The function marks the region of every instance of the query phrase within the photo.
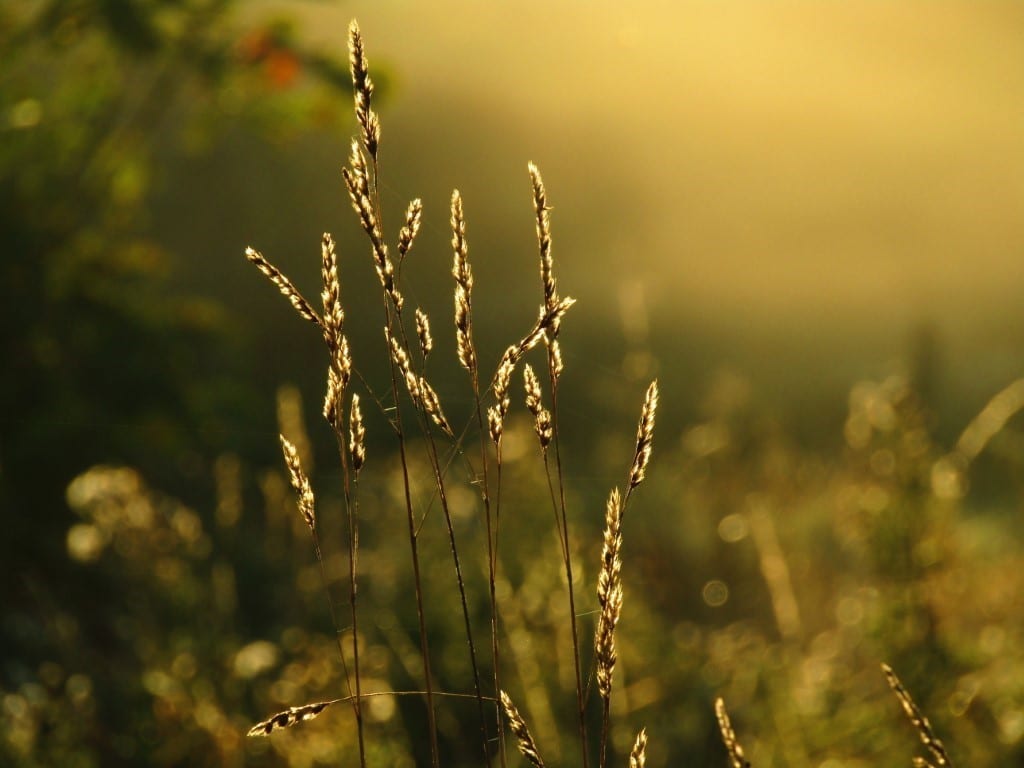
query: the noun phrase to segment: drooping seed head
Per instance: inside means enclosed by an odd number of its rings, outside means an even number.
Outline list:
[[[510,729],[516,737],[518,747],[522,755],[536,768],[544,768],[544,764],[540,756],[535,743],[524,720],[506,692],[502,690],[500,694],[501,703]]]
[[[335,702],[331,701],[324,701],[293,707],[278,713],[252,727],[247,733],[248,737],[267,736],[279,729],[291,727],[299,723],[308,721],[318,716],[322,711]]]
[[[454,437],[454,433],[442,410],[439,398],[435,391],[425,378],[421,377],[418,379],[419,404],[427,415],[450,437]]]
[[[302,318],[315,324],[323,330],[326,325],[313,308],[286,276],[266,259],[262,254],[251,247],[247,247],[244,252],[247,259],[276,286]]]
[[[407,354],[397,338],[393,337],[386,326],[384,331],[391,355],[392,360],[401,373],[406,384],[409,394],[418,406],[420,402],[419,380],[412,371]]]
[[[281,434],[280,439],[284,457],[289,473],[291,485],[298,495],[297,504],[300,513],[311,530],[315,529],[315,501],[309,480],[302,468],[297,448]]]

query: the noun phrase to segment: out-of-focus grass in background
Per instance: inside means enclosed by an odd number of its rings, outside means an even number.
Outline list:
[[[336,234],[353,343],[377,338],[376,282],[339,176],[352,126],[342,44],[348,19],[359,17],[382,92],[384,205],[396,225],[409,198],[423,197],[426,220],[406,277],[434,320],[440,355],[452,357],[447,199],[456,186],[465,200],[477,288],[477,333],[496,358],[512,323],[531,323],[537,283],[525,161],[539,163],[550,191],[559,281],[580,302],[564,326],[566,438],[583,562],[596,563],[603,496],[627,449],[638,385],[657,372],[663,393],[652,482],[630,521],[621,645],[624,688],[616,712],[649,730],[652,766],[697,753],[718,761],[709,702],[723,692],[755,764],[836,767],[909,761],[913,744],[876,670],[884,657],[901,673],[962,763],[991,766],[1020,760],[1024,730],[1024,642],[1020,616],[1022,439],[1013,420],[969,467],[965,494],[943,456],[990,397],[1022,374],[1024,268],[1024,10],[1018,3],[533,3],[34,2],[0,10],[0,278],[5,415],[0,418],[0,561],[8,588],[0,626],[0,759],[14,765],[306,765],[352,753],[353,733],[344,710],[295,732],[245,744],[239,734],[273,709],[341,691],[318,579],[276,462],[275,389],[293,381],[306,398],[317,484],[333,493],[326,434],[314,427],[324,366],[316,339],[243,262],[242,246],[253,243],[314,294],[321,231]],[[521,525],[505,535],[507,627],[531,725],[552,764],[572,724],[564,631],[546,596],[560,588],[555,556],[534,546],[548,519],[528,505],[537,475],[523,457]],[[379,688],[411,687],[409,583],[387,530],[369,530],[364,545],[367,603],[376,606],[366,663]],[[405,764],[423,749],[416,707],[384,698],[370,708],[373,764]],[[461,642],[444,617],[458,610],[450,592],[436,599],[436,649]],[[441,724],[448,754],[458,762],[462,710]],[[444,680],[465,687],[467,671],[440,649]],[[387,510],[392,494],[382,470],[367,494]],[[440,382],[449,410],[469,403],[455,382]],[[291,414],[297,400],[288,389],[277,400]]]

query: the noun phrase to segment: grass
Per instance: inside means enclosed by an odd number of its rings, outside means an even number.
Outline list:
[[[657,380],[650,383],[640,405],[637,431],[621,487],[614,487],[607,498],[601,555],[591,584],[581,577],[576,526],[580,513],[571,505],[560,425],[560,384],[564,370],[559,331],[575,301],[560,294],[555,274],[548,195],[539,169],[527,165],[537,234],[540,290],[537,318],[498,355],[478,349],[474,334],[474,284],[463,199],[457,190],[451,194],[450,219],[452,252],[454,364],[463,369],[468,395],[449,405],[435,387],[434,334],[441,325],[409,301],[402,266],[413,251],[424,213],[420,200],[410,202],[392,251],[380,199],[381,124],[373,104],[373,85],[361,33],[354,21],[348,34],[358,136],[342,174],[379,280],[381,338],[376,353],[387,362],[387,376],[373,381],[346,339],[346,319],[333,237],[322,236],[321,307],[315,308],[287,277],[254,248],[245,255],[323,337],[329,358],[323,414],[337,445],[342,491],[348,590],[345,622],[336,611],[313,492],[298,450],[284,434],[280,441],[300,516],[307,527],[330,608],[345,689],[338,697],[290,706],[253,726],[248,735],[275,738],[277,732],[310,721],[338,703],[351,707],[360,766],[374,764],[365,707],[376,697],[402,697],[418,702],[425,732],[424,761],[436,767],[454,760],[442,736],[455,718],[457,739],[476,746],[457,754],[478,764],[507,766],[511,744],[529,764],[542,768],[549,748],[561,763],[646,765],[648,729],[629,723],[630,741],[615,737],[616,673],[620,650],[617,632],[623,613],[623,526],[634,493],[644,482],[651,457],[659,395]],[[910,549],[934,535],[930,521],[942,511],[912,488],[930,471],[936,504],[960,495],[967,466],[1020,408],[1019,385],[1002,392],[966,431],[954,451],[938,457],[924,430],[922,410],[909,390],[882,386],[851,406],[846,438],[854,452],[869,446],[859,508],[850,518],[862,517],[875,504],[897,510],[886,523],[842,520],[850,546],[866,548],[877,569],[891,571]],[[526,489],[508,475],[504,451],[518,370],[524,376],[520,398],[529,417],[555,534],[563,594],[562,627],[553,637],[568,647],[568,676],[574,695],[572,734],[557,728],[558,746],[536,739],[516,700],[532,700],[529,709],[544,712],[548,704],[529,695],[534,682],[520,680],[526,622],[502,601],[507,589],[501,534],[510,494]],[[416,664],[404,665],[415,686],[409,690],[367,690],[362,627],[375,608],[361,600],[360,583],[375,578],[372,566],[361,565],[361,531],[366,531],[359,475],[377,459],[368,453],[364,403],[375,412],[373,423],[387,431],[398,457],[393,471],[408,549],[412,592],[398,596],[413,605]],[[746,497],[747,512],[722,517],[750,531],[780,642],[781,679],[787,666],[809,659],[797,591],[771,506],[762,496]],[[460,644],[447,637],[442,655],[428,616],[439,585],[434,548],[426,555],[422,541],[440,526],[450,557],[448,588],[456,593]],[[914,758],[917,766],[951,766],[949,753],[890,666],[883,664],[883,673],[932,758]],[[722,697],[715,696],[714,711],[729,764],[735,768],[751,765],[734,731]],[[795,737],[801,726],[782,705],[776,722],[789,764],[803,764],[812,748]],[[438,666],[453,668],[452,647],[462,646],[466,676],[439,673]],[[594,620],[580,612],[579,588],[591,591]],[[474,716],[448,711],[472,701]],[[471,496],[472,527],[465,524],[467,491]],[[470,683],[461,689],[443,683],[454,678]],[[901,658],[913,659],[913,650],[904,643]],[[938,644],[933,634],[924,643],[934,651]],[[894,466],[911,474],[894,478]],[[373,526],[387,525],[376,513]]]
[[[503,351],[490,378],[483,378],[473,331],[473,280],[462,199],[457,189],[451,196],[454,327],[458,363],[468,375],[473,407],[454,427],[428,377],[427,364],[434,346],[430,320],[420,307],[415,308],[411,324],[400,270],[421,226],[422,204],[411,201],[392,256],[384,230],[379,191],[380,120],[373,108],[373,87],[360,30],[354,21],[349,29],[349,51],[359,139],[352,141],[349,163],[342,172],[353,208],[367,239],[381,290],[382,353],[389,362],[389,380],[383,387],[365,379],[353,360],[346,335],[337,256],[331,234],[322,236],[322,309],[315,309],[288,278],[255,249],[247,248],[246,257],[275,285],[301,317],[319,328],[330,356],[323,413],[338,443],[348,533],[350,656],[338,645],[347,688],[343,697],[289,707],[252,727],[250,736],[267,736],[319,716],[329,705],[350,703],[357,729],[360,765],[367,765],[363,710],[364,698],[359,640],[360,600],[358,476],[366,461],[365,432],[357,386],[385,420],[398,452],[418,629],[421,692],[432,766],[441,765],[437,715],[438,698],[472,696],[477,703],[479,762],[507,764],[502,714],[523,756],[536,766],[544,765],[537,747],[503,682],[502,649],[507,642],[497,592],[503,484],[503,438],[512,400],[513,374],[523,368],[526,407],[532,417],[558,537],[566,588],[566,622],[570,629],[581,763],[586,768],[594,751],[587,734],[588,707],[592,705],[591,678],[595,678],[601,715],[596,764],[607,765],[613,679],[617,659],[615,632],[622,606],[622,519],[633,493],[643,482],[651,455],[658,398],[657,382],[652,382],[643,401],[635,444],[622,495],[614,488],[608,504],[604,548],[596,590],[600,610],[591,653],[581,639],[575,593],[574,567],[559,426],[559,381],[564,369],[559,344],[560,324],[575,300],[560,296],[555,279],[547,192],[540,171],[528,164],[536,222],[542,294],[536,322]],[[420,538],[432,504],[439,505],[449,546],[472,680],[472,692],[436,690],[428,624]],[[454,465],[465,465],[475,487],[486,536],[484,551],[471,555],[486,560],[488,670],[485,683],[478,627],[474,626],[464,566],[450,504]],[[339,641],[344,632],[334,611],[319,538],[314,495],[295,446],[282,434],[284,456],[301,517],[309,529]],[[416,434],[426,458],[433,486],[426,510],[416,503],[410,469],[411,433]],[[539,376],[525,359],[540,347],[545,352],[548,408]],[[638,736],[631,760],[643,765],[646,736]],[[587,656],[592,656],[593,673],[584,673]]]

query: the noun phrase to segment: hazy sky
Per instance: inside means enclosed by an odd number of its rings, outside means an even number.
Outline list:
[[[554,206],[555,247],[563,282],[594,302],[641,289],[651,310],[717,318],[724,324],[858,326],[878,333],[930,321],[956,343],[1003,343],[1019,351],[1024,341],[1024,121],[1024,3],[854,2],[613,2],[440,0],[412,2],[286,3],[310,37],[326,46],[341,46],[348,19],[359,18],[371,60],[388,64],[397,85],[383,114],[388,176],[396,199],[420,194],[443,236],[449,189],[462,188],[471,225],[484,239],[478,254],[529,246],[532,233],[525,163],[533,159],[542,167]],[[1006,339],[992,341],[991,328],[1006,319]]]

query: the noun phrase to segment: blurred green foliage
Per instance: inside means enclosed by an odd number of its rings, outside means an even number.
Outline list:
[[[204,152],[227,127],[242,122],[274,141],[336,120],[348,110],[344,64],[301,48],[284,22],[239,22],[236,2],[83,0],[1,9],[0,178],[3,392],[8,408],[0,439],[0,561],[9,586],[0,627],[0,763],[15,766],[195,765],[202,766],[348,764],[356,751],[351,712],[339,704],[313,722],[257,740],[243,737],[252,722],[289,706],[345,694],[343,675],[318,567],[283,474],[241,454],[238,430],[257,422],[274,450],[272,418],[244,388],[246,357],[231,318],[210,301],[167,290],[179,260],[150,235],[147,206],[168,155]],[[1024,759],[1024,623],[1018,610],[1022,584],[1020,443],[1008,429],[987,445],[1001,460],[971,463],[940,441],[918,383],[899,378],[854,384],[842,433],[821,437],[814,452],[803,447],[758,403],[747,380],[725,374],[712,378],[695,419],[684,424],[660,416],[649,480],[634,502],[625,531],[625,607],[620,629],[613,749],[621,763],[639,726],[648,727],[650,766],[724,760],[709,703],[722,694],[753,764],[835,768],[908,764],[918,742],[877,670],[880,660],[892,663],[961,764],[1014,765]],[[504,674],[550,766],[575,762],[572,663],[557,542],[530,423],[517,415],[508,424],[499,596],[506,647]],[[643,381],[658,364],[645,342],[622,349],[621,376],[592,376],[572,344],[602,346],[568,319],[565,332],[569,405],[567,466],[582,637],[592,633],[604,496],[625,471]],[[372,455],[359,492],[365,519],[361,555],[365,687],[372,691],[421,688],[412,589],[395,486],[396,458],[380,450]],[[434,508],[422,527],[429,629],[440,690],[464,693],[472,688],[446,539]],[[347,591],[339,479],[315,430],[306,438],[300,396],[285,388],[279,394],[279,427],[301,445],[317,491],[331,601],[341,604]],[[421,699],[384,696],[367,705],[369,765],[427,763]],[[451,501],[464,551],[474,617],[482,628],[487,613],[483,537],[471,472],[456,461]],[[444,764],[476,765],[474,704],[452,699],[439,704]],[[412,477],[425,507],[430,510],[430,467],[413,462]],[[663,409],[671,411],[678,370],[661,369]],[[968,481],[980,470],[998,492],[972,493]],[[370,434],[387,431],[379,414],[369,414]]]
[[[243,122],[256,133],[278,141],[308,126],[332,123],[349,90],[344,62],[300,47],[286,22],[239,18],[237,3],[220,0],[53,0],[0,6],[0,228],[4,251],[0,264],[0,354],[5,364],[0,393],[8,408],[0,423],[0,564],[9,587],[0,631],[0,686],[5,692],[30,686],[32,708],[68,687],[31,737],[13,725],[0,740],[0,762],[18,765],[160,763],[134,646],[147,638],[116,621],[133,607],[159,605],[114,570],[85,570],[67,560],[63,540],[73,520],[63,495],[71,479],[95,463],[129,462],[147,475],[198,500],[213,488],[211,458],[234,440],[228,425],[259,413],[248,404],[239,337],[217,303],[170,289],[180,260],[150,234],[149,201],[162,182],[169,158],[203,152],[226,127]],[[19,699],[4,711],[5,724],[22,711]],[[87,702],[91,715],[83,719],[70,702]],[[173,612],[150,617],[167,622]]]

